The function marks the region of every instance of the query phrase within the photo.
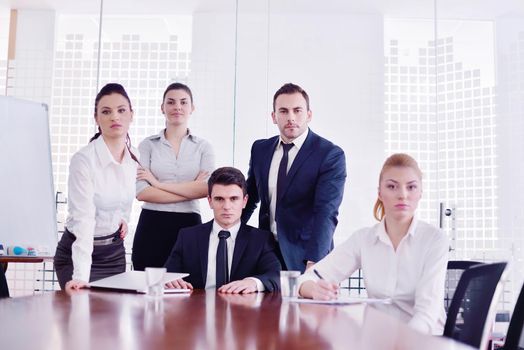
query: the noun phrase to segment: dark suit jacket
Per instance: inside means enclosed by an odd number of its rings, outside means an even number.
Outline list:
[[[9,292],[7,282],[2,264],[0,264],[0,299],[2,298],[9,297]]]
[[[280,291],[280,274],[281,266],[275,251],[277,245],[271,232],[261,230],[241,223],[235,242],[230,277],[231,281],[239,280],[249,277],[254,277],[259,279],[265,287],[266,291]],[[191,274],[184,279],[192,284],[194,288],[203,289],[206,285],[208,261],[209,240],[213,225],[213,220],[204,224],[181,229],[174,247],[165,265],[168,272],[178,272]]]
[[[333,235],[337,224],[338,209],[341,204],[346,176],[345,156],[343,150],[339,147],[309,130],[309,134],[294,160],[286,178],[285,188],[276,205],[276,220],[279,246],[287,269],[304,271],[306,261],[318,261],[328,254],[333,247]],[[259,229],[270,230],[268,179],[270,167],[274,151],[279,141],[279,135],[268,139],[258,140],[252,145],[250,164],[247,182],[249,198],[247,205],[243,212],[242,221],[247,222],[260,200],[259,223]]]

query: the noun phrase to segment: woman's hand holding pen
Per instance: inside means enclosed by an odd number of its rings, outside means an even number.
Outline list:
[[[319,281],[307,281],[302,284],[299,291],[300,296],[317,300],[327,300],[338,299],[339,287],[336,283],[329,282],[323,279],[316,269],[314,269],[314,273],[319,277]]]
[[[312,298],[318,300],[330,300],[338,298],[339,288],[337,284],[325,281],[326,280],[319,280],[315,283],[315,287],[312,292]]]

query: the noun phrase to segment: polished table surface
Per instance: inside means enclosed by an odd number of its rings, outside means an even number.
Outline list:
[[[169,295],[156,301],[142,295],[123,293],[82,290],[71,295],[59,291],[43,295],[0,300],[0,349],[18,349],[98,349],[313,349],[426,349],[471,349],[451,340],[421,334],[416,332],[383,311],[369,305],[352,305],[342,306],[292,303],[281,300],[280,294],[224,295],[211,291],[195,291],[189,295]]]

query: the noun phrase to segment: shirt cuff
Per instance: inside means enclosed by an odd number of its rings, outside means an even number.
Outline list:
[[[90,252],[86,247],[92,247],[93,241],[92,235],[90,239],[83,240],[78,238],[73,243],[71,249],[71,255],[73,266],[73,272],[72,279],[82,281],[88,283],[90,278],[92,259],[91,257],[92,253],[92,248]]]
[[[89,282],[90,270],[90,266],[82,266],[87,264],[85,264],[77,263],[77,265],[82,265],[80,266],[74,266],[74,272],[72,278],[74,280],[78,280],[87,283]]]
[[[257,290],[257,292],[264,292],[265,290],[265,288],[263,284],[258,278],[252,277],[247,277],[247,279],[251,279],[251,280],[255,281]]]
[[[150,185],[147,181],[143,180],[140,180],[136,182],[136,196],[146,188],[151,186]]]
[[[431,334],[432,330],[425,317],[415,314],[408,323],[409,326],[414,329],[425,334]]]
[[[317,276],[312,273],[308,272],[307,272],[303,274],[298,278],[298,284],[297,289],[299,292],[301,285],[305,282],[309,281],[313,281],[315,282],[319,280]]]

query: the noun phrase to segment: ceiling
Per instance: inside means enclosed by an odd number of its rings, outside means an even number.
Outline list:
[[[115,14],[190,14],[196,12],[235,12],[237,1],[239,12],[244,13],[252,12],[257,13],[270,11],[272,13],[303,13],[310,14],[327,13],[331,14],[348,13],[379,13],[389,16],[423,18],[434,18],[435,0],[326,0],[322,1],[314,0],[104,0],[104,13]],[[437,16],[444,18],[490,19],[502,16],[524,17],[524,0],[437,0]],[[50,9],[66,13],[100,13],[100,0],[0,0],[0,9]]]

